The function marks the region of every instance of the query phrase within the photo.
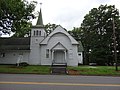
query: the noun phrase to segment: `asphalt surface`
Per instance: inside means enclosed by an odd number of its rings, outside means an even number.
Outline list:
[[[101,76],[77,76],[61,75],[40,75],[24,74],[0,74],[0,90],[69,90],[67,89],[72,90],[120,90],[120,77]]]

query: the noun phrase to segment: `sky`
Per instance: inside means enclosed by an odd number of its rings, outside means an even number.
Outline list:
[[[41,9],[39,8],[41,7],[42,10],[42,14],[43,20],[44,25],[48,24],[48,23],[60,25],[66,29],[68,30],[72,30],[74,26],[75,27],[80,27],[81,24],[84,19],[84,16],[89,13],[90,10],[94,8],[98,8],[101,4],[104,5],[115,5],[116,8],[119,9],[119,13],[120,11],[120,0],[26,0],[30,2],[31,1],[36,1],[39,3],[36,5],[35,12],[37,12]],[[32,24],[35,25],[36,25],[37,18],[33,20],[32,19]],[[2,37],[6,37],[9,35],[5,36],[7,35],[2,35]],[[42,6],[41,6],[40,5],[41,2],[42,4]],[[10,37],[12,35],[11,33]]]
[[[72,30],[74,26],[75,27],[80,27],[81,24],[83,20],[85,15],[89,13],[90,10],[94,8],[98,8],[101,4],[104,5],[115,5],[116,8],[120,10],[120,0],[34,0],[38,2],[38,4],[36,6],[35,12],[39,11],[41,7],[42,10],[42,14],[43,20],[44,25],[49,23],[54,24],[60,25],[68,30]],[[32,24],[34,25],[36,24],[37,18],[34,20],[32,20]],[[39,3],[42,3],[42,4],[40,7],[40,4]],[[28,0],[28,1],[32,1],[32,0]]]

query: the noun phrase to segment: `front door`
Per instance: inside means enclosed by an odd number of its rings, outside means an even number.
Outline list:
[[[54,63],[65,63],[65,54],[63,50],[56,50],[54,53]]]

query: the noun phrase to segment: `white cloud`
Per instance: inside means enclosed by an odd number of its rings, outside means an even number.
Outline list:
[[[74,27],[79,27],[81,23],[84,18],[85,15],[93,8],[97,8],[102,4],[115,5],[116,7],[116,8],[120,9],[119,3],[120,5],[120,0],[36,0],[40,3],[41,2],[43,3],[42,8],[43,20],[44,24],[51,23],[59,24],[63,26],[64,27],[69,30],[73,28]],[[39,11],[40,5],[37,5],[36,10],[37,11]],[[35,25],[36,21],[37,20],[33,20],[33,24]],[[32,0],[27,0],[30,1]]]
[[[43,20],[44,24],[50,23],[53,24],[53,23],[55,24],[59,24],[61,25],[68,30],[72,30],[74,26],[75,27],[79,27],[83,20],[85,15],[89,13],[89,11],[93,8],[98,8],[101,4],[105,5],[106,4],[111,5],[115,5],[120,11],[120,0],[33,0],[36,1],[39,3],[43,2],[42,8]],[[39,11],[40,7],[40,5],[38,4],[35,11]],[[34,20],[32,22],[34,26],[36,24],[36,20]],[[32,0],[27,0],[30,1],[34,1]]]

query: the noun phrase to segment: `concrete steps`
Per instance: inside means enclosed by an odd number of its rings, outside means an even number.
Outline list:
[[[51,74],[67,74],[67,64],[65,63],[56,63],[58,64],[54,63],[51,65]]]

